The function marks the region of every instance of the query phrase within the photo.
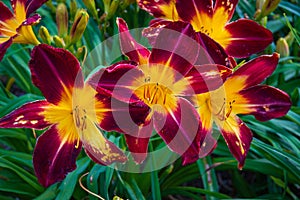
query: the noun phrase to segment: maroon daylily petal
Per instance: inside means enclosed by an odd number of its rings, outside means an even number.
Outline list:
[[[207,35],[200,32],[198,32],[199,36],[198,41],[201,46],[200,50],[199,55],[195,64],[197,65],[210,64],[218,64],[226,66],[232,69],[235,65],[232,58],[228,57],[228,56],[223,47],[208,36]]]
[[[200,46],[199,53],[197,58],[196,65],[209,64],[218,64],[227,66],[231,68],[236,65],[231,61],[233,60],[228,57],[228,56],[223,47],[208,36],[207,35],[200,32],[196,33],[197,36],[196,39]],[[155,19],[150,22],[150,26],[144,29],[143,32],[143,36],[146,37],[151,45],[154,46],[157,37],[163,29],[168,28],[166,27],[172,26],[169,24],[173,24],[175,23],[168,21],[159,19]]]
[[[259,84],[272,74],[276,67],[278,63],[279,58],[279,54],[275,53],[272,55],[266,55],[258,57],[246,63],[236,70],[229,79],[227,79],[225,83],[226,85],[225,89],[226,87],[231,88],[230,84],[231,85],[235,87],[239,86],[236,84],[241,84],[238,89],[240,90],[248,88],[255,85]],[[242,81],[242,83],[238,83],[238,82]]]
[[[154,125],[155,129],[162,138],[167,144],[170,149],[175,152],[183,156],[183,164],[187,164],[191,163],[195,161],[199,158],[199,151],[201,143],[206,134],[202,131],[199,123],[200,119],[195,109],[188,101],[184,99],[179,97],[177,100],[177,107],[172,109],[167,107],[167,110],[157,112],[159,111],[154,112]]]
[[[222,9],[222,12],[226,13],[228,15],[224,15],[224,17],[227,17],[226,21],[230,21],[230,18],[231,20],[233,13],[234,15],[235,8],[238,3],[238,0],[216,0],[215,2],[214,9],[214,13],[218,11],[216,10]]]
[[[251,20],[245,19],[240,19],[236,21],[229,24],[225,26],[226,31],[228,31],[231,35],[231,37],[227,39],[228,44],[225,48],[226,52],[230,55],[234,57],[240,58],[247,57],[253,54],[261,51],[265,49],[273,40],[272,32]]]
[[[150,21],[149,26],[149,27],[144,28],[142,32],[142,35],[147,38],[150,45],[153,46],[154,46],[156,39],[162,29],[169,24],[173,22],[165,20],[159,19],[154,19]]]
[[[16,13],[17,13],[21,10],[17,10],[21,8],[19,7],[17,7],[21,5],[22,11],[24,8],[24,12],[25,10],[27,0],[11,0],[11,4],[15,14]],[[17,5],[18,4],[20,5]]]
[[[233,155],[238,161],[239,162],[238,166],[240,170],[243,166],[246,158],[246,156],[250,148],[251,140],[252,142],[252,133],[250,129],[236,116],[233,116],[228,118],[224,121],[222,123],[218,122],[217,125],[218,125],[225,140],[228,146],[230,151]]]
[[[1,9],[0,16],[0,21],[5,21],[14,17],[13,13],[10,10],[1,0],[0,5],[0,11]],[[3,25],[0,25],[0,29],[1,31],[1,26]],[[1,32],[0,30],[0,34],[1,36]]]
[[[195,17],[200,23],[202,22],[201,17],[201,16],[205,15],[211,17],[212,17],[213,11],[212,4],[212,0],[200,0],[202,1],[196,0],[177,0],[176,5],[177,10],[180,17],[183,21],[185,21],[190,22],[195,20]]]
[[[41,21],[41,16],[38,14],[34,14],[34,15],[29,17],[24,21],[22,25],[32,25],[38,23],[39,23],[40,19]]]
[[[178,19],[178,14],[175,6],[176,0],[159,0],[161,1],[153,0],[137,0],[138,4],[141,8],[145,10],[154,16],[154,17],[168,19],[175,21],[179,20]]]
[[[214,65],[210,64],[212,65],[202,65],[193,67],[188,73],[185,77],[188,81],[188,82],[191,87],[187,87],[186,86],[187,90],[182,92],[183,95],[187,96],[191,95],[204,93],[210,91],[212,91],[220,87],[224,82],[227,77],[232,73],[231,69],[221,65]]]
[[[127,102],[122,102],[114,98],[109,97],[97,94],[96,98],[103,104],[104,111],[99,110],[102,112],[96,115],[103,115],[103,119],[99,122],[99,126],[103,129],[107,131],[116,131],[132,135],[137,136],[140,128],[139,125],[150,123],[145,121],[150,111],[150,107],[145,104],[142,101],[128,104]]]
[[[289,110],[291,106],[291,101],[288,95],[284,92],[276,88],[270,86],[260,85],[259,86],[255,86],[245,90],[242,90],[239,94],[243,96],[243,98],[247,99],[247,103],[242,106],[246,108],[245,113],[238,113],[241,114],[253,114],[259,121],[264,121],[284,116]]]
[[[150,56],[149,61],[150,64],[160,64],[171,67],[184,76],[192,67],[196,61],[199,51],[200,47],[196,40],[197,36],[193,30],[190,24],[182,22],[177,22],[175,23],[171,23],[167,25],[164,29],[162,29],[157,37]]]
[[[78,61],[71,53],[64,49],[56,48],[43,44],[42,44],[35,47],[32,52],[31,57],[29,64],[30,69],[32,74],[32,80],[35,85],[41,90],[43,94],[50,103],[57,104],[61,99],[63,94],[70,92],[74,86],[82,87],[84,84],[80,66]]]
[[[27,0],[26,3],[26,13],[27,17],[34,12],[39,8],[45,3],[49,0]]]
[[[139,78],[144,77],[143,71],[136,66],[128,62],[122,62],[111,65],[112,66],[102,69],[93,75],[87,82],[94,87],[98,92],[102,93],[104,92],[108,94],[113,96],[117,99],[127,103],[130,101],[141,101],[138,99],[133,99],[132,97],[134,88],[131,87],[134,81],[138,80]]]
[[[146,48],[140,44],[136,42],[136,41],[131,35],[128,29],[128,27],[125,21],[121,18],[117,18],[117,23],[119,30],[119,35],[121,50],[124,55],[128,56],[129,59],[141,65],[143,64],[147,64],[148,62],[148,58],[150,54],[150,51]]]
[[[129,150],[134,160],[137,164],[141,164],[146,158],[147,156],[149,140],[152,134],[153,128],[153,124],[152,120],[150,121],[148,125],[142,126],[140,126],[140,127],[137,134],[130,132],[126,134],[125,135],[126,142]]]
[[[43,115],[44,110],[49,106],[49,102],[42,100],[39,101],[31,102],[23,105],[7,115],[0,119],[0,127],[3,128],[26,128],[43,129],[50,125],[49,122],[45,121],[45,119]]]
[[[77,141],[71,142],[73,143],[63,142],[61,139],[56,126],[52,126],[52,127],[39,137],[33,154],[33,162],[35,173],[37,177],[39,182],[45,187],[47,187],[52,184],[64,179],[68,173],[76,169],[76,159],[81,150],[81,142],[78,147],[79,148],[75,148]]]
[[[6,52],[6,51],[12,43],[12,38],[9,39],[9,40],[1,44],[0,45],[0,62],[2,60]]]

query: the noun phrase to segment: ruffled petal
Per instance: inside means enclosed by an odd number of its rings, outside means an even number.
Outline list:
[[[35,173],[39,181],[44,187],[48,187],[48,186],[64,179],[68,173],[76,169],[76,159],[79,154],[81,150],[81,143],[76,147],[77,141],[72,141],[67,142],[66,140],[62,140],[56,126],[52,126],[52,127],[39,137],[33,154],[33,162]]]
[[[125,154],[114,144],[105,138],[100,130],[91,120],[87,119],[85,122],[85,126],[78,129],[79,135],[84,147],[85,151],[90,158],[95,162],[104,165],[109,165],[115,162],[126,162],[127,158]]]
[[[174,21],[176,21],[180,18],[178,18],[178,14],[175,6],[176,2],[176,0],[159,0],[161,1],[153,0],[137,0],[139,6],[143,9],[152,14],[154,17],[168,19]]]
[[[250,129],[236,116],[231,116],[224,121],[217,121],[217,124],[220,129],[223,136],[228,146],[230,151],[233,155],[238,161],[239,163],[237,168],[242,169],[244,165],[247,153],[248,153],[252,139],[252,133]]]
[[[272,74],[276,67],[278,63],[279,58],[279,54],[275,53],[272,55],[267,55],[261,56],[250,61],[246,63],[239,68],[233,73],[231,77],[228,78],[224,84],[225,89],[226,87],[226,92],[231,93],[238,92],[242,90],[250,87],[259,84]]]
[[[72,89],[75,85],[79,87],[83,87],[84,83],[80,65],[78,61],[71,53],[66,50],[49,46],[49,45],[42,44],[35,47],[32,52],[31,57],[29,64],[30,70],[31,70],[33,83],[41,90],[43,94],[49,102],[57,105],[61,100],[65,96],[70,96],[72,93]]]
[[[164,29],[162,29],[157,37],[150,56],[149,61],[150,65],[155,65],[159,64],[164,66],[173,68],[179,75],[183,76],[190,70],[197,59],[200,47],[196,40],[197,36],[190,25],[186,23],[180,22],[172,23],[167,25]]]
[[[161,108],[161,110],[155,111],[153,116],[154,124],[154,128],[166,143],[170,149],[183,157],[183,164],[188,164],[194,162],[199,158],[199,154],[200,146],[206,133],[202,132],[200,119],[194,107],[186,100],[182,98],[178,98],[176,107],[172,109],[170,108]]]
[[[222,44],[228,54],[231,56],[239,58],[247,57],[255,53],[257,53],[265,49],[268,45],[272,43],[273,39],[272,32],[262,26],[251,20],[245,19],[240,19],[236,21],[229,24],[225,26],[225,31],[231,36],[219,38],[221,39],[216,39],[216,41]]]
[[[288,95],[284,92],[276,88],[269,86],[263,85],[258,86],[254,86],[248,89],[240,91],[241,98],[237,98],[235,103],[233,105],[233,112],[240,114],[253,114],[259,121],[264,121],[284,116],[289,110],[291,106],[291,101]]]
[[[150,54],[150,51],[146,48],[140,44],[136,42],[136,41],[131,35],[128,29],[128,27],[125,21],[121,18],[117,18],[117,23],[119,30],[119,36],[121,49],[122,53],[128,57],[131,61],[135,61],[137,63],[141,65],[149,63],[148,62],[148,58]]]
[[[185,77],[185,80],[189,80],[185,83],[189,84],[185,88],[186,89],[181,91],[180,95],[189,96],[197,94],[199,94],[207,92],[212,91],[220,87],[224,82],[226,78],[230,75],[232,71],[228,68],[224,66],[220,65],[202,65],[200,66],[196,66],[191,69]],[[178,87],[186,82],[179,81],[174,84],[174,88],[182,88],[184,87]]]
[[[43,129],[50,125],[50,124],[45,118],[43,114],[44,110],[49,107],[49,103],[46,101],[40,100],[42,101],[37,101],[28,103],[23,105],[7,115],[0,119],[0,127],[3,128],[26,128]]]

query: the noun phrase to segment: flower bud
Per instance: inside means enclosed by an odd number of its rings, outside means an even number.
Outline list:
[[[112,16],[113,18],[113,16],[115,13],[119,5],[119,0],[112,0],[112,1],[109,8],[106,18],[106,20],[109,20]]]
[[[88,23],[89,17],[88,13],[83,9],[79,9],[81,10],[78,10],[75,16],[74,22],[71,29],[70,33],[71,43],[72,44],[76,43],[79,39],[80,40],[85,30]]]
[[[262,10],[262,8],[264,4],[265,0],[257,0],[256,3],[256,9],[258,10]]]
[[[85,5],[88,10],[92,15],[94,18],[98,18],[98,15],[97,10],[95,5],[95,1],[93,0],[83,0],[84,5]]]
[[[104,12],[107,14],[109,11],[110,6],[111,2],[111,0],[103,0],[104,8]]]
[[[58,4],[56,12],[56,20],[58,31],[58,35],[61,36],[65,36],[67,34],[68,30],[68,13],[66,5],[63,3],[59,3],[61,4]]]
[[[43,26],[41,26],[39,30],[39,35],[43,42],[44,43],[48,44],[49,46],[51,42],[51,37],[47,28]]]
[[[291,30],[284,38],[287,42],[290,47],[293,43],[295,38],[293,33]]]
[[[70,18],[73,19],[74,19],[75,15],[77,11],[77,4],[75,0],[71,0],[70,7]]]
[[[262,17],[269,15],[269,14],[275,10],[280,2],[280,0],[265,0],[265,1],[261,9],[261,13]]]
[[[276,43],[276,52],[278,52],[279,53],[281,57],[288,57],[290,53],[289,51],[289,47],[287,42],[285,38],[279,38]]]
[[[54,37],[53,35],[53,40],[55,44],[56,47],[62,48],[66,45],[65,44],[63,40],[63,39],[56,35]]]

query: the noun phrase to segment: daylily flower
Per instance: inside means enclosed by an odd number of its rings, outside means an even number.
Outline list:
[[[290,108],[291,104],[290,98],[285,92],[273,87],[265,85],[258,85],[274,71],[278,62],[279,55],[275,53],[271,56],[261,56],[246,63],[239,68],[228,78],[226,80],[223,86],[216,90],[211,92],[197,95],[192,99],[193,104],[197,106],[203,128],[211,135],[213,122],[217,125],[229,148],[234,157],[238,160],[240,170],[243,166],[252,140],[252,132],[242,121],[238,116],[238,114],[249,114],[254,115],[257,120],[264,121],[283,116],[287,113]]]
[[[153,15],[158,18],[166,19],[152,23],[150,30],[154,28],[161,28],[168,24],[165,20],[172,21],[182,21],[190,23],[196,32],[201,32],[208,35],[222,46],[229,56],[238,57],[246,57],[263,50],[265,48],[272,42],[272,34],[270,31],[251,20],[247,19],[240,19],[233,22],[229,22],[231,19],[236,7],[238,0],[174,0],[138,0],[139,6]],[[153,36],[151,30],[149,36]]]
[[[1,9],[0,16],[0,59],[1,61],[8,47],[13,43],[33,44],[35,45],[40,44],[36,37],[32,29],[32,26],[40,21],[41,17],[37,14],[30,16],[30,15],[48,0],[11,0],[12,7],[14,12],[12,13],[8,7],[1,1],[0,4],[0,11]]]
[[[192,66],[196,61],[199,54],[200,45],[194,40],[194,32],[189,24],[183,24],[187,26],[169,26],[166,30],[162,30],[156,41],[151,52],[147,48],[136,42],[129,32],[126,22],[118,17],[117,21],[120,33],[121,51],[133,62],[122,62],[99,72],[100,80],[91,81],[91,84],[110,93],[119,100],[127,102],[137,102],[142,101],[152,109],[147,118],[146,122],[131,132],[124,131],[126,140],[133,157],[137,163],[141,163],[146,159],[149,139],[151,137],[153,128],[162,138],[171,150],[182,156],[184,164],[192,163],[199,158],[199,151],[201,144],[205,137],[202,130],[199,117],[193,105],[183,97],[206,92],[219,87],[223,82],[224,77],[231,73],[230,69],[224,66],[211,64],[200,66]]]
[[[50,128],[38,138],[33,155],[33,159],[34,169],[40,183],[46,187],[64,178],[68,172],[73,171],[76,167],[76,158],[80,152],[83,143],[86,152],[92,160],[101,164],[108,165],[114,162],[125,162],[127,158],[122,151],[104,137],[98,127],[100,127],[108,131],[115,130],[117,125],[112,115],[123,115],[124,110],[129,107],[131,116],[136,119],[137,124],[142,124],[149,111],[149,107],[142,103],[129,105],[115,100],[118,104],[112,110],[111,105],[111,101],[112,97],[103,91],[96,92],[89,83],[84,83],[83,75],[78,61],[72,54],[65,50],[51,47],[47,45],[41,44],[33,49],[32,56],[29,65],[32,75],[33,82],[41,91],[46,99],[27,103],[1,119],[0,120],[0,128],[23,128],[44,129],[48,127]]]

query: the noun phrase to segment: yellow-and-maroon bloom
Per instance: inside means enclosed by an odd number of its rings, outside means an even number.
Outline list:
[[[130,132],[124,131],[128,147],[137,163],[141,163],[146,158],[149,139],[151,137],[153,128],[163,139],[171,150],[182,155],[184,165],[195,161],[199,158],[199,150],[205,135],[199,122],[199,116],[191,103],[183,97],[206,92],[219,87],[223,82],[223,78],[232,72],[229,68],[219,65],[210,64],[203,66],[193,66],[199,55],[200,46],[194,39],[195,33],[189,24],[184,24],[187,26],[169,26],[166,30],[162,30],[155,43],[151,52],[147,48],[136,42],[130,34],[125,21],[119,18],[117,21],[120,33],[120,40],[122,53],[127,56],[131,62],[122,62],[100,71],[101,77],[99,81],[91,81],[91,84],[109,92],[116,98],[122,101],[137,102],[141,101],[147,104],[153,110],[149,114],[145,123]]]
[[[78,61],[72,54],[65,50],[41,44],[33,49],[32,56],[29,65],[32,75],[32,79],[34,83],[41,91],[44,95],[46,99],[25,104],[11,113],[0,119],[0,128],[17,128],[22,127],[26,128],[43,129],[49,127],[47,131],[38,138],[33,157],[34,169],[39,181],[43,186],[47,186],[63,179],[67,173],[77,168],[75,162],[83,144],[86,152],[94,161],[101,164],[108,165],[114,162],[125,162],[127,158],[122,151],[104,137],[98,127],[108,131],[116,130],[117,125],[114,119],[113,115],[122,116],[125,110],[127,112],[128,104],[115,100],[117,106],[111,107],[111,96],[103,91],[96,92],[89,83],[84,83],[83,75]],[[144,104],[130,104],[130,114],[135,118],[137,124],[143,123],[149,112],[149,107]]]
[[[290,108],[291,104],[290,98],[285,92],[273,87],[265,85],[258,85],[274,71],[278,62],[279,55],[275,53],[271,56],[261,56],[246,63],[235,71],[225,82],[223,86],[216,90],[208,93],[200,94],[195,96],[192,101],[198,108],[198,112],[202,121],[203,128],[211,135],[213,121],[218,126],[232,154],[239,161],[239,168],[242,168],[252,140],[252,132],[241,120],[237,115],[240,114],[249,114],[254,115],[259,121],[264,121],[283,116],[287,113]]]
[[[138,0],[139,6],[149,12],[156,17],[166,19],[172,21],[184,21],[190,23],[195,31],[204,33],[208,35],[222,46],[226,51],[229,56],[238,57],[246,57],[263,50],[265,48],[272,42],[272,34],[270,31],[251,20],[245,19],[241,19],[228,23],[231,19],[238,1],[238,0],[175,0]],[[159,21],[152,24],[152,27],[162,27],[167,23],[164,21]]]
[[[0,60],[2,59],[5,53],[7,48],[13,43],[19,43],[32,44],[36,45],[40,43],[39,42],[36,37],[32,29],[32,25],[39,22],[41,17],[37,14],[30,16],[30,15],[48,0],[11,0],[12,7],[14,12],[12,13],[8,7],[2,2],[0,2],[0,8],[1,12],[0,13]]]

